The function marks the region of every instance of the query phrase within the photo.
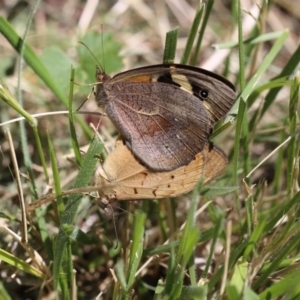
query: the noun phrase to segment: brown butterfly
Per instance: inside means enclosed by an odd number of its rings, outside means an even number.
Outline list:
[[[152,170],[161,171],[170,171],[188,164],[195,158],[196,154],[203,150],[211,133],[214,124],[229,111],[235,101],[235,88],[229,81],[218,75],[203,69],[179,64],[162,64],[139,68],[120,73],[111,78],[111,77],[98,69],[96,75],[98,84],[95,95],[99,106],[105,106],[105,111],[120,133],[126,145],[142,163]]]
[[[227,164],[227,157],[223,151],[211,143],[206,143],[202,151],[195,156],[195,159],[188,164],[172,171],[160,172],[149,170],[136,159],[128,148],[124,144],[122,140],[117,140],[115,148],[107,157],[103,165],[99,167],[95,174],[95,185],[100,187],[99,193],[105,196],[109,203],[118,200],[129,200],[156,199],[170,197],[175,197],[179,195],[184,194],[194,189],[201,176],[203,177],[203,184],[209,183],[222,173]]]

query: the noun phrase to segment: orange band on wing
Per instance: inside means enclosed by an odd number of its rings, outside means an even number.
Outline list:
[[[152,82],[152,76],[144,75],[139,75],[141,76],[131,77],[125,78],[121,81],[132,82]]]

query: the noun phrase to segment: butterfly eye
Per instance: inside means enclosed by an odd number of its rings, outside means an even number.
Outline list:
[[[208,91],[203,89],[202,91],[201,89],[199,93],[200,97],[205,98],[207,98],[209,93],[208,92]]]

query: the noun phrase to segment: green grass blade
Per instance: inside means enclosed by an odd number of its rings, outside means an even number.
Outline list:
[[[234,120],[234,116],[237,114],[239,105],[242,100],[240,99],[245,99],[242,101],[247,101],[248,98],[254,89],[263,73],[265,72],[272,62],[278,53],[282,48],[289,34],[289,33],[286,29],[276,41],[271,49],[266,56],[264,60],[260,66],[257,71],[246,86],[244,90],[242,92],[239,98],[232,108],[226,119],[224,123],[230,122]]]
[[[292,199],[286,200],[276,206],[276,210],[270,212],[272,216],[272,218],[267,220],[269,221],[268,222],[266,226],[266,231],[268,231],[272,230],[279,220],[282,218],[283,214],[284,213],[288,213],[296,204],[296,203],[300,201],[300,192],[298,192]],[[265,218],[265,216],[263,214],[259,217],[261,218]]]
[[[285,78],[289,76],[294,72],[298,65],[300,61],[300,44],[298,47],[284,67],[280,73],[274,80],[278,79],[279,78]],[[280,87],[271,89],[265,98],[264,105],[262,111],[260,115],[260,120],[264,115],[265,113],[272,104],[276,98],[281,89],[281,85]],[[253,126],[257,117],[257,112],[252,118],[250,122],[250,131]]]
[[[229,266],[228,268],[229,270],[233,269],[237,261],[242,255],[244,250],[248,244],[248,241],[246,240],[242,241],[244,242],[239,243],[239,245],[233,249],[232,248],[232,252],[230,254]],[[219,281],[223,275],[224,270],[224,266],[221,266],[219,270],[216,273],[210,280],[208,283],[208,289],[209,291],[214,288]]]
[[[33,127],[33,131],[34,133],[35,139],[37,146],[37,151],[38,151],[42,166],[43,166],[43,169],[45,177],[47,183],[49,183],[49,176],[46,161],[42,145],[38,130],[38,128],[37,127]]]
[[[281,147],[278,152],[277,159],[275,167],[274,184],[274,189],[273,187],[274,194],[278,194],[282,180],[282,165],[284,161],[284,154],[285,150],[284,147]],[[284,128],[281,133],[280,141],[278,142],[283,143],[286,138],[286,131]]]
[[[293,237],[291,241],[286,245],[272,262],[268,269],[264,271],[264,272],[253,285],[253,289],[257,289],[261,286],[271,273],[272,273],[278,270],[278,267],[283,259],[284,258],[292,251],[297,247],[299,247],[300,235],[298,231]]]
[[[206,186],[201,189],[200,195],[204,195],[208,197],[212,197],[224,195],[231,193],[238,190],[239,188],[238,186],[234,187],[226,186]]]
[[[143,205],[142,211],[136,211],[135,214],[133,232],[132,237],[133,235],[132,242],[130,252],[129,263],[127,273],[127,293],[131,289],[133,285],[135,280],[135,276],[142,257],[144,241],[145,222],[147,213],[148,201],[144,201],[142,205]]]
[[[165,289],[163,294],[172,298],[173,299],[177,299],[181,293],[182,286],[183,282],[182,282],[184,274],[185,267],[189,260],[195,246],[197,244],[199,232],[197,228],[194,227],[194,218],[196,210],[198,191],[198,189],[195,189],[190,206],[190,208],[185,227],[183,231],[177,251],[174,261],[169,267],[169,271],[165,281]],[[174,286],[174,282],[177,282],[176,286]],[[199,186],[203,185],[200,181]]]
[[[120,284],[123,291],[127,291],[127,284],[126,277],[124,272],[125,264],[124,266],[124,261],[123,259],[119,259],[115,266],[115,269],[119,284]],[[124,295],[123,296],[127,298],[128,294]]]
[[[172,30],[168,32],[167,31],[163,58],[163,63],[167,64],[172,63],[174,63],[176,53],[178,34],[178,28],[176,28]]]
[[[191,53],[195,39],[196,35],[197,35],[199,26],[201,21],[204,5],[201,3],[199,3],[195,15],[189,34],[185,48],[180,63],[183,64],[187,64],[191,55]]]
[[[238,35],[238,40],[239,48],[238,46],[239,54],[239,78],[240,88],[243,92],[246,84],[245,79],[245,53],[243,41],[243,22],[242,15],[241,0],[236,1],[237,9],[237,13]],[[248,174],[250,170],[249,144],[248,118],[246,113],[246,106],[241,114],[243,115],[242,122],[242,140],[240,135],[235,135],[235,146],[241,138],[241,146],[243,150],[244,157],[243,158],[244,170],[245,174]],[[234,157],[236,158],[238,154],[234,152]],[[235,179],[234,183],[237,184],[237,178],[233,178]],[[235,161],[235,167],[237,166],[237,161]],[[243,98],[243,99],[247,101],[247,98]],[[235,168],[235,172],[237,169]]]
[[[243,127],[244,117],[247,108],[247,104],[244,102],[242,98],[240,99],[242,99],[239,106],[239,109],[237,117],[236,129],[234,145],[233,164],[233,181],[235,185],[238,185],[238,168],[239,158],[240,142],[240,138]],[[240,203],[238,200],[236,203],[238,212],[239,212],[240,208]]]
[[[254,229],[250,237],[243,255],[243,261],[247,261],[247,260],[250,256],[258,241],[262,238],[267,221],[267,219],[262,219],[259,223]]]
[[[229,298],[227,299],[241,299],[241,295],[243,294],[244,287],[245,288],[248,271],[248,263],[246,262],[238,262],[235,267],[233,271],[233,274],[231,278],[229,283],[227,283],[226,288],[226,293]]]
[[[277,88],[277,87],[282,88],[283,86],[287,86],[292,84],[291,80],[290,80],[286,77],[281,77],[272,80],[261,85],[254,89],[250,95],[247,102],[249,108],[250,107],[251,107],[256,100],[264,91],[269,90],[271,91]],[[253,121],[251,120],[249,129],[252,130],[252,125],[251,125]]]
[[[51,163],[53,180],[54,182],[54,189],[57,196],[57,204],[59,215],[59,217],[64,210],[64,204],[62,198],[62,191],[60,183],[59,173],[58,169],[57,162],[55,155],[54,149],[50,138],[49,135],[47,135],[48,143],[49,150]]]
[[[24,110],[10,92],[7,87],[4,81],[0,77],[0,98],[25,118],[33,128],[34,133],[38,147],[38,149],[43,166],[44,170],[48,170],[47,169],[44,156],[41,151],[41,147],[36,125],[38,124],[35,118],[34,118]],[[36,214],[38,222],[38,226],[40,230],[41,237],[45,245],[49,259],[53,258],[52,257],[52,248],[50,240],[48,234],[46,223],[43,217],[43,213],[40,209],[36,209]],[[32,169],[31,167],[32,165],[29,154],[28,155],[24,154],[25,151],[28,152],[28,147],[25,147],[25,150],[23,151],[24,159],[28,174],[30,179],[29,182],[29,187],[31,195],[31,198],[35,200],[38,199],[37,188],[36,188]],[[47,171],[45,172],[46,180],[48,180],[47,175]]]
[[[246,216],[247,228],[247,232],[249,236],[252,234],[253,226],[253,196],[251,193],[246,199],[245,201],[246,205]]]
[[[68,236],[63,229],[63,225],[68,224],[72,224],[82,197],[82,194],[74,194],[69,197],[65,205],[65,210],[61,216],[61,224],[54,251],[53,274],[54,281],[54,285],[56,288],[59,281],[59,276],[64,254],[65,248],[69,240]],[[94,138],[82,163],[80,170],[76,179],[73,187],[76,188],[83,187],[88,185],[92,176],[96,164],[98,160],[97,158],[102,151],[103,145],[97,138]]]
[[[191,65],[196,65],[197,63],[201,47],[202,42],[204,35],[205,29],[207,25],[209,17],[211,13],[212,8],[214,3],[214,0],[210,0],[206,2],[206,7],[203,3],[201,8],[203,12],[204,10],[205,12],[202,23],[201,24],[198,37],[194,51],[194,53],[191,59]]]
[[[247,39],[242,42],[247,45],[247,44],[252,45],[258,44],[270,41],[275,40],[281,36],[282,32],[283,31],[279,31],[275,32],[265,33],[259,35],[252,38]],[[232,42],[228,42],[220,44],[213,44],[212,47],[218,50],[223,49],[233,48],[239,45],[239,42],[233,41]]]
[[[212,241],[212,244],[210,248],[211,249],[209,255],[207,259],[206,265],[202,275],[202,278],[207,278],[209,269],[211,266],[213,255],[217,241],[223,228],[224,222],[224,214],[219,210],[217,210],[216,213],[216,217],[215,224]]]
[[[284,294],[289,292],[293,288],[298,286],[299,289],[299,283],[300,284],[299,280],[300,274],[299,269],[287,274],[284,278],[279,281],[275,283],[270,287],[267,288],[259,294],[259,299],[263,300],[274,299],[278,299],[282,298],[279,296],[284,296]],[[286,299],[299,299],[300,294],[299,294],[294,298],[289,298],[283,297]]]
[[[57,299],[62,299],[69,300],[70,298],[70,292],[68,292],[72,289],[69,289],[68,284],[67,273],[63,273],[60,278],[60,288]]]
[[[80,166],[81,164],[82,159],[77,138],[76,131],[74,124],[73,105],[72,106],[73,100],[73,92],[74,84],[75,70],[72,68],[71,67],[70,83],[71,81],[69,93],[69,98],[68,113],[70,129],[72,144],[73,149],[77,164]]]
[[[47,70],[41,62],[39,58],[31,48],[31,47],[24,42],[24,59],[26,62],[34,71],[48,86],[61,101],[67,106],[68,101],[64,94],[57,85]],[[0,16],[0,31],[9,42],[14,48],[18,52],[20,51],[19,46],[20,48],[21,39],[14,30],[8,21],[4,18]]]
[[[27,273],[35,276],[41,278],[44,276],[42,272],[29,264],[20,259],[4,250],[0,248],[0,257],[1,261],[5,262],[11,265],[11,266],[15,266],[18,270],[23,271]]]
[[[300,79],[297,75],[293,81],[290,91],[289,112],[289,131],[290,135],[294,134],[297,128],[298,114],[297,110],[299,98],[299,91]],[[288,147],[287,171],[287,189],[293,196],[293,188],[295,180],[297,180],[295,177],[295,159],[298,155],[297,150],[297,141],[300,137],[294,136],[290,141]]]
[[[4,101],[6,103],[16,111],[20,114],[28,121],[31,126],[36,126],[37,124],[37,120],[34,118],[21,107],[20,105],[10,92],[7,86],[3,80],[4,79],[0,78],[0,99]],[[0,20],[1,22],[1,18],[0,16]]]
[[[175,258],[175,263],[179,258],[180,260],[179,264],[174,266],[173,270],[176,271],[172,275],[168,277],[168,279],[173,281],[172,290],[168,291],[167,287],[171,287],[171,282],[169,281],[167,285],[167,279],[166,280],[166,295],[168,295],[170,299],[179,299],[182,294],[183,283],[183,279],[185,274],[185,267],[187,264],[193,253],[198,240],[199,232],[198,228],[194,227],[189,229],[189,237],[179,244],[179,248]],[[183,248],[183,253],[179,252],[181,248]],[[182,255],[179,257],[178,252]],[[174,281],[176,283],[174,286]]]
[[[38,76],[38,77],[42,79],[45,83],[51,90],[60,100],[67,108],[68,105],[68,100],[64,93],[56,83],[43,64],[39,58],[31,48],[31,47],[24,42],[24,59],[26,62]],[[0,31],[16,51],[19,52],[20,50],[20,45],[21,39],[14,30],[8,21],[4,18],[0,16]],[[90,130],[82,118],[77,114],[75,117],[87,135],[90,136]]]
[[[161,205],[161,203],[160,201],[156,201],[157,211],[158,209],[159,222],[160,230],[162,235],[162,239],[165,240],[169,239],[168,238],[168,231],[166,211],[162,209],[159,209]]]

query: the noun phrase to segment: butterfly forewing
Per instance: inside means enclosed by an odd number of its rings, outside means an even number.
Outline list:
[[[156,65],[134,69],[118,74],[113,78],[113,82],[121,81],[132,82],[137,82],[153,80],[153,79],[158,82],[164,82],[185,90],[185,91],[198,97],[200,101],[204,102],[205,106],[210,112],[212,124],[221,119],[224,115],[228,113],[235,101],[235,88],[233,84],[225,78],[215,73],[196,67],[178,64],[164,64],[162,65]]]
[[[104,80],[103,84],[97,87],[96,97],[99,105],[105,105],[107,114],[120,132],[126,144],[132,151],[148,168],[158,171],[170,171],[187,164],[194,159],[196,154],[203,150],[204,145],[208,140],[212,130],[213,124],[229,111],[235,100],[235,94],[233,85],[222,77],[208,71],[193,67],[173,64],[174,65],[157,65],[132,70],[118,74],[110,79]]]
[[[208,115],[202,103],[197,98],[192,96],[181,90],[175,92],[170,85],[162,86],[155,83],[129,83],[119,82],[114,84],[110,92],[110,99],[105,110],[125,140],[126,144],[140,160],[153,170],[162,170],[167,171],[187,164],[194,159],[195,155],[202,150],[205,142],[208,138],[211,131]],[[124,95],[121,101],[119,98],[120,91]]]

